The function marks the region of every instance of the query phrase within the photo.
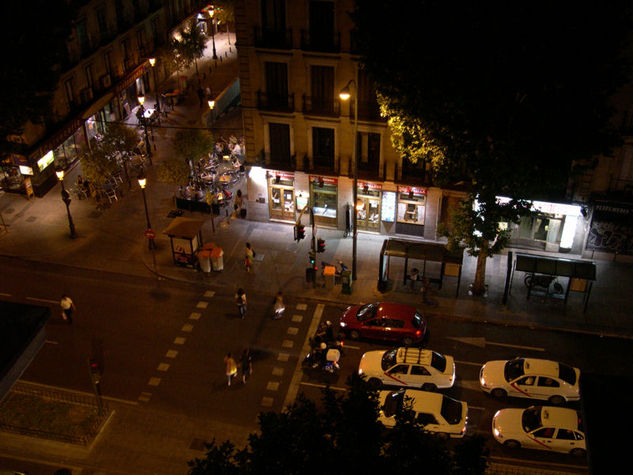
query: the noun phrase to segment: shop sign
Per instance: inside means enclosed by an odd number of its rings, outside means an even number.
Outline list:
[[[23,175],[33,175],[33,171],[32,167],[21,165],[20,164],[19,169],[20,173]]]
[[[289,181],[293,181],[294,179],[294,174],[290,173],[273,171],[274,172],[269,172],[269,174],[270,178],[274,179],[279,178],[280,180]]]
[[[426,195],[427,193],[427,189],[425,188],[410,187],[404,186],[398,186],[398,192],[401,193],[412,193],[415,195]]]
[[[577,205],[573,205],[538,201],[532,201],[532,209],[546,214],[557,215],[576,216],[580,216],[581,212],[581,208]],[[511,199],[506,197],[497,197],[497,201],[500,203],[507,203],[511,201]]]
[[[390,191],[386,191],[382,193],[381,220],[387,222],[394,222],[396,213],[396,192]]]
[[[303,210],[304,207],[307,206],[308,202],[308,195],[303,196],[303,193],[300,193],[296,198],[296,204],[297,210]]]
[[[337,185],[339,179],[335,178],[316,176],[310,176],[310,182],[314,184],[318,184],[321,183],[329,185]]]
[[[50,150],[50,151],[37,161],[38,168],[40,172],[42,171],[52,163],[54,162],[54,155],[52,150]]]
[[[382,188],[382,184],[369,182],[359,181],[358,184],[358,188],[361,189],[367,188],[368,190],[375,191],[380,191]]]

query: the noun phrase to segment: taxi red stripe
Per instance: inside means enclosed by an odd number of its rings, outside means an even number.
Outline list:
[[[541,442],[535,438],[530,436],[531,435],[527,434],[528,438],[532,440],[538,444],[546,448],[551,450],[552,448],[552,447],[548,445]]]
[[[511,384],[509,385],[517,391],[523,394],[527,397],[533,397],[530,394],[520,389],[514,384]]]
[[[385,375],[386,376],[392,379],[402,385],[407,386],[408,386],[405,382],[398,379],[390,375],[391,374],[384,373]]]

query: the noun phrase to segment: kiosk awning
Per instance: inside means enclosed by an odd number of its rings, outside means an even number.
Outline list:
[[[205,220],[190,218],[178,217],[173,220],[163,232],[163,234],[173,237],[192,239],[198,234],[204,224]]]

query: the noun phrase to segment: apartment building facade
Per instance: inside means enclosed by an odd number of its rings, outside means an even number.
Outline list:
[[[45,125],[27,124],[22,135],[13,139],[23,146],[24,152],[3,157],[0,168],[0,180],[5,191],[24,192],[29,188],[37,195],[44,195],[56,182],[55,169],[68,167],[84,151],[88,149],[91,139],[103,131],[105,121],[124,121],[138,104],[138,95],[155,89],[154,79],[159,82],[171,73],[169,66],[158,61],[151,65],[149,59],[167,40],[170,33],[187,18],[198,11],[204,3],[196,0],[91,0],[77,3],[71,34],[67,41],[67,60],[62,66],[63,71],[51,103],[51,116]]]

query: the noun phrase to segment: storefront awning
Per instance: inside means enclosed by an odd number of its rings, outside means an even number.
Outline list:
[[[199,219],[178,217],[173,220],[163,232],[165,234],[171,237],[176,237],[189,239],[193,239],[201,229],[205,221]]]
[[[104,107],[113,99],[114,95],[112,92],[108,92],[100,98],[95,101],[83,114],[82,112],[81,118],[85,120],[93,116]]]
[[[387,239],[384,254],[388,256],[401,257],[405,258],[439,262],[448,262],[462,264],[462,254],[456,255],[449,252],[446,245],[437,243],[411,241],[396,239]]]

